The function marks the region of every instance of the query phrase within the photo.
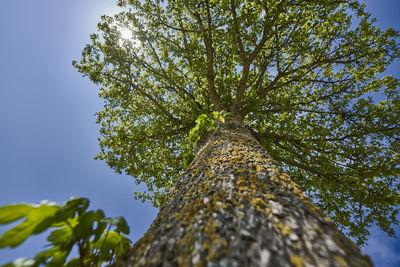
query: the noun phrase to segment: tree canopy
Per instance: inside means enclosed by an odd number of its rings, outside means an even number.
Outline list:
[[[72,63],[80,72],[101,86],[99,96],[104,99],[104,110],[97,112],[97,121],[100,125],[100,152],[96,157],[103,160],[117,172],[132,175],[137,183],[146,183],[146,192],[137,192],[137,197],[150,200],[156,207],[160,205],[176,179],[184,170],[184,156],[192,147],[187,136],[200,115],[224,111],[244,122],[274,159],[280,162],[291,177],[315,203],[347,233],[361,244],[369,233],[368,228],[374,223],[390,235],[395,235],[392,225],[398,223],[400,159],[400,105],[399,82],[395,77],[381,75],[400,54],[398,39],[399,33],[392,29],[380,30],[375,25],[375,20],[365,10],[365,4],[356,0],[323,0],[317,1],[295,0],[232,0],[228,1],[206,0],[159,1],[119,0],[123,11],[114,16],[103,16],[98,26],[98,33],[91,35],[91,42],[83,51],[81,61]]]

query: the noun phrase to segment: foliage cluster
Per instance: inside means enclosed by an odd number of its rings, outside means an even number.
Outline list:
[[[2,266],[6,267],[37,266],[41,265],[52,266],[66,266],[70,267],[81,266],[101,266],[102,263],[112,263],[116,258],[127,250],[130,246],[131,242],[126,236],[129,232],[129,228],[126,223],[125,219],[121,217],[106,218],[102,210],[87,210],[89,203],[88,199],[82,198],[71,198],[60,206],[49,202],[43,202],[37,205],[20,204],[10,205],[0,207],[0,224],[8,224],[19,220],[25,218],[23,222],[3,233],[0,239],[0,248],[4,248],[8,247],[13,248],[18,246],[26,240],[29,236],[38,234],[50,229],[52,230],[47,238],[49,248],[39,253],[32,259],[27,259],[21,258]],[[72,258],[67,261],[67,257],[75,247],[79,253],[79,258]]]

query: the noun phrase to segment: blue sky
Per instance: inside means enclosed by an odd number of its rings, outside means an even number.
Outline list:
[[[101,14],[111,14],[119,12],[114,0],[70,0],[66,1],[44,0],[0,0],[0,157],[0,205],[23,202],[34,203],[44,199],[62,203],[71,196],[88,197],[91,201],[91,209],[103,209],[107,216],[124,216],[131,227],[131,238],[136,241],[150,225],[156,215],[157,210],[150,205],[133,199],[133,191],[138,189],[131,177],[117,175],[102,162],[93,160],[98,151],[97,141],[98,129],[95,123],[94,113],[102,108],[102,102],[97,96],[97,88],[75,70],[71,64],[72,60],[78,59],[85,44],[89,42],[89,34],[95,32],[97,23]],[[369,243],[363,250],[370,255],[377,266],[400,266],[400,242],[373,228]],[[378,20],[378,25],[383,28],[392,27],[400,30],[400,19],[397,14],[400,9],[400,0],[366,0],[368,9]],[[45,242],[44,235],[28,239],[21,247],[13,250],[5,249],[0,250],[0,265],[19,257],[31,257],[40,251]],[[399,78],[400,64],[398,63],[388,70]],[[8,228],[0,227],[0,233]]]

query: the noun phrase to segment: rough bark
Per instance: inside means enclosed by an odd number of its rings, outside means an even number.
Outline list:
[[[304,195],[299,188],[271,157],[266,152],[245,127],[236,123],[225,123],[211,135],[205,145],[200,149],[188,170],[182,175],[150,228],[140,240],[132,247],[131,251],[118,261],[115,266],[274,266],[372,266],[369,257],[361,255],[360,250],[338,230],[336,226],[314,205]]]

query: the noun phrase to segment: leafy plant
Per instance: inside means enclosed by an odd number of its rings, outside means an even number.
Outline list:
[[[0,224],[8,224],[19,220],[25,218],[23,222],[5,232],[0,238],[0,248],[10,247],[14,248],[20,245],[30,236],[41,233],[49,229],[53,229],[47,238],[50,248],[38,253],[33,259],[18,259],[14,262],[5,264],[4,267],[21,266],[37,266],[41,265],[58,266],[62,265],[71,266],[99,266],[103,263],[107,262],[112,263],[116,257],[122,254],[130,247],[131,241],[125,236],[129,234],[129,229],[124,217],[106,218],[102,210],[87,210],[89,204],[89,200],[85,198],[80,198],[72,197],[61,206],[46,201],[36,205],[23,204],[7,205],[0,208]],[[80,257],[67,260],[68,255],[74,247],[77,247]]]
[[[216,130],[218,127],[218,122],[225,123],[225,118],[230,114],[224,111],[220,112],[214,111],[211,118],[206,114],[201,114],[196,120],[196,126],[190,130],[188,138],[189,146],[183,158],[184,162],[183,165],[185,170],[189,166],[194,157],[194,148],[197,143],[203,135],[212,130]]]

